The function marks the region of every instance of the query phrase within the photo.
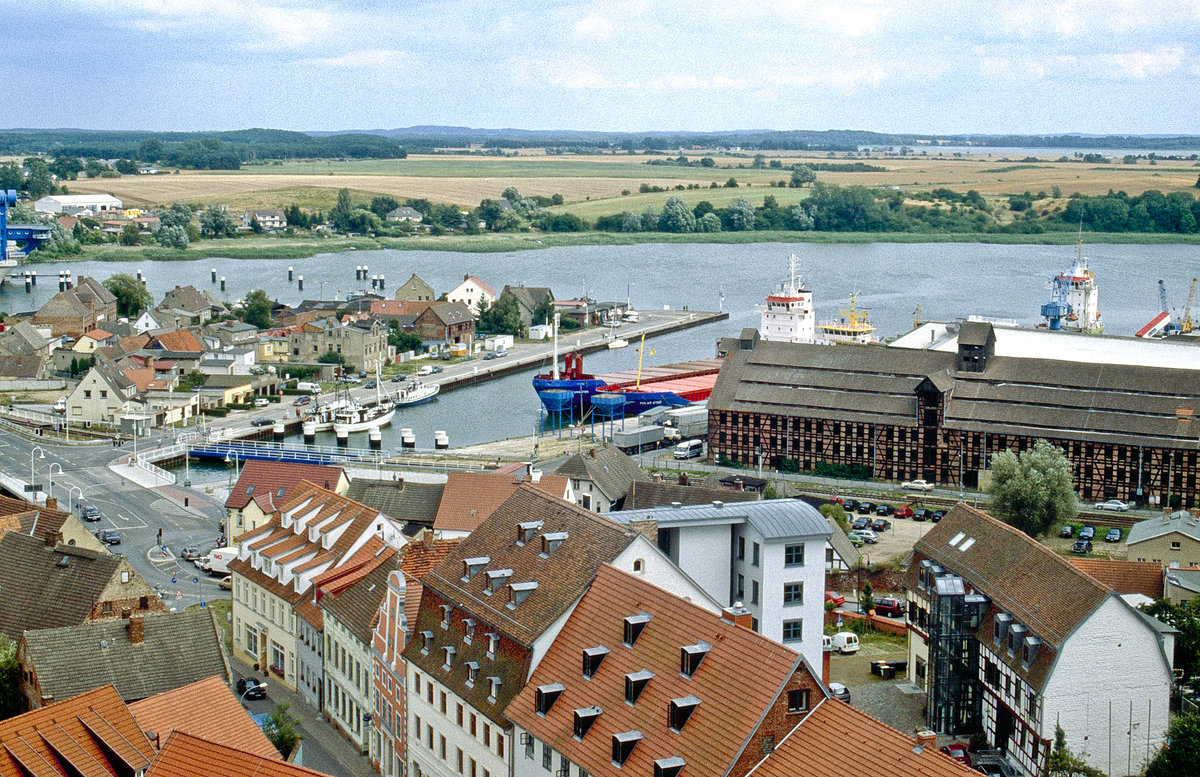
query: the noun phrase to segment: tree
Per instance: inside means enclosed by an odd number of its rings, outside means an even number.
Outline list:
[[[150,307],[153,303],[153,297],[144,285],[136,278],[126,273],[117,273],[103,281],[103,286],[116,297],[117,311],[119,315],[132,318]]]
[[[738,183],[735,178],[731,176],[725,183],[724,186],[726,188],[738,188]]]
[[[265,292],[260,289],[252,290],[246,297],[241,313],[241,317],[244,322],[260,329],[269,328],[272,322],[271,314],[272,302]]]
[[[1077,514],[1078,501],[1072,483],[1071,465],[1062,451],[1045,440],[1038,439],[1032,448],[1020,454],[1007,450],[992,457],[990,468],[991,482],[988,488],[994,510],[999,518],[1033,537],[1043,535],[1055,525],[1073,520]]]
[[[24,700],[20,685],[19,666],[17,660],[17,643],[6,636],[0,634],[0,719],[6,719],[14,716],[24,711]]]
[[[252,215],[250,225],[250,229],[252,233],[257,234],[262,234],[264,230],[256,215]]]
[[[137,162],[131,159],[119,159],[114,162],[114,167],[118,173],[125,175],[136,175],[139,171],[139,166]]]
[[[1169,746],[1164,746],[1151,762],[1146,771],[1146,777],[1174,777],[1193,772],[1200,760],[1200,714],[1194,713],[1179,714],[1171,721],[1168,731]]]
[[[874,608],[874,596],[873,587],[868,579],[863,585],[859,594],[859,611],[863,613],[870,613]]]
[[[748,231],[754,229],[755,217],[754,209],[744,197],[740,197],[727,207],[725,222],[732,231]]]
[[[688,233],[695,232],[697,227],[696,216],[679,197],[670,196],[664,204],[658,223],[658,229],[663,232],[678,233]]]
[[[788,225],[790,229],[798,231],[808,231],[813,229],[815,225],[815,221],[807,208],[802,205],[795,205],[789,212]]]
[[[25,160],[25,164],[29,171],[21,186],[32,200],[37,200],[54,193],[56,188],[47,163],[42,159],[34,157]]]
[[[148,138],[140,143],[137,152],[137,158],[147,162],[157,162],[164,157],[165,147],[161,140],[154,138]]]
[[[621,216],[621,231],[628,233],[639,232],[642,228],[642,221],[640,216],[630,211],[624,211]]]
[[[73,180],[77,179],[79,173],[83,171],[84,166],[78,157],[67,155],[60,155],[53,160],[48,166],[51,173],[56,176],[61,180]]]
[[[721,231],[722,225],[720,217],[716,213],[710,212],[703,215],[697,222],[698,227],[698,231],[708,233]]]
[[[300,738],[298,732],[299,721],[289,713],[289,705],[285,702],[276,702],[273,709],[264,720],[262,727],[264,734],[284,758],[288,757],[295,748]]]
[[[400,327],[399,322],[393,319],[388,322],[388,339],[389,345],[394,346],[398,352],[402,352],[411,351],[415,352],[421,349],[422,343],[420,336],[413,332],[409,332],[405,331]]]
[[[168,208],[159,211],[160,227],[176,226],[185,228],[191,221],[194,214],[193,209],[189,206],[180,202],[173,202]]]
[[[374,196],[369,204],[369,210],[381,219],[385,219],[388,213],[400,207],[399,201],[394,197],[388,195]]]
[[[549,323],[553,320],[554,312],[554,307],[552,298],[547,294],[531,314],[531,320],[536,323]]]
[[[1087,764],[1081,757],[1073,753],[1066,745],[1065,731],[1056,724],[1055,745],[1047,761],[1047,777],[1105,777],[1104,773],[1100,770]]]
[[[319,363],[330,364],[345,365],[345,359],[343,355],[332,350],[329,350],[316,359]]]
[[[351,220],[354,209],[348,188],[341,188],[338,192],[335,207],[329,212],[329,218],[330,222],[336,230],[344,232],[351,230]]]
[[[816,179],[816,173],[810,168],[804,165],[795,165],[793,170],[789,184],[790,188],[798,188],[807,183],[813,183]]]
[[[122,228],[119,240],[122,245],[127,246],[135,246],[140,244],[140,231],[137,225],[132,223],[127,223]]]
[[[160,245],[167,248],[186,249],[190,242],[186,228],[181,226],[166,226],[160,228],[155,236]]]
[[[850,530],[845,510],[841,505],[834,503],[829,503],[819,506],[819,512],[828,519],[833,521],[844,533],[848,533]]]
[[[212,238],[232,236],[236,234],[236,227],[231,217],[226,210],[215,206],[210,206],[201,213],[200,220],[200,228],[203,235]]]
[[[518,335],[521,328],[521,320],[517,303],[515,298],[510,294],[501,297],[480,314],[478,324],[479,331],[494,334],[507,334]]]

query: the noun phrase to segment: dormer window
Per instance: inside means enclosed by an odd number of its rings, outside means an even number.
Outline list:
[[[446,646],[442,648],[445,654],[443,669],[445,670],[449,670],[453,664],[453,660],[457,649],[453,646]]]
[[[680,649],[681,665],[680,671],[682,675],[689,678],[695,675],[707,653],[711,649],[711,645],[702,641],[694,645],[685,646]]]
[[[440,623],[443,629],[448,629],[451,618],[452,606],[448,604],[444,604],[439,606],[442,612],[442,615]]]
[[[1022,663],[1027,670],[1031,665],[1036,656],[1041,640],[1033,636],[1026,636],[1023,641],[1022,652]]]
[[[463,582],[468,582],[482,569],[490,562],[490,557],[485,556],[463,559],[463,574],[462,578]]]
[[[433,642],[433,631],[425,630],[421,632],[423,642],[421,652],[424,654],[428,654]]]
[[[635,645],[646,625],[651,619],[651,615],[642,611],[639,615],[624,617],[623,641],[627,646],[632,647]]]
[[[672,699],[669,704],[669,727],[677,733],[681,732],[689,719],[700,703],[700,699],[692,695],[685,697]]]
[[[502,682],[501,678],[497,676],[491,676],[487,678],[490,684],[488,700],[490,702],[495,702]]]
[[[598,706],[591,706],[591,707],[574,710],[573,714],[574,720],[574,725],[573,729],[575,738],[582,740],[595,722],[602,713],[602,709]]]
[[[1024,626],[1019,624],[1013,624],[1010,628],[1007,651],[1010,656],[1018,654],[1024,638],[1026,630]]]
[[[583,676],[590,680],[596,673],[610,651],[606,648],[602,646],[588,648],[583,650]]]
[[[678,777],[682,769],[686,764],[683,758],[676,756],[663,759],[658,759],[654,761],[654,777]]]
[[[543,524],[542,520],[517,523],[517,545],[523,545],[531,541]]]
[[[644,669],[635,673],[625,674],[625,701],[630,704],[635,704],[651,679],[655,676],[653,672]]]
[[[509,585],[510,593],[510,599],[507,606],[511,609],[514,609],[526,599],[538,586],[538,582],[526,582],[524,583],[514,583]]]
[[[466,683],[468,687],[474,687],[478,674],[480,668],[478,662],[470,661],[465,664],[467,668],[467,676]]]
[[[488,640],[487,653],[487,657],[490,659],[494,659],[497,651],[499,636],[497,633],[489,633],[486,635]]]
[[[637,730],[626,731],[628,732],[617,733],[612,735],[612,761],[615,766],[620,767],[626,762],[642,738],[641,732]]]
[[[1012,620],[1012,616],[1005,613],[999,613],[995,616],[994,625],[993,641],[996,646],[1000,645],[1006,637],[1008,628]]]
[[[464,632],[463,640],[465,644],[471,644],[474,629],[476,625],[476,621],[470,617],[463,620]]]
[[[544,717],[551,710],[553,706],[565,690],[565,686],[559,683],[538,686],[535,691],[535,697],[536,713]]]
[[[554,553],[568,536],[568,532],[555,532],[553,533],[547,533],[542,535],[542,550],[539,556],[546,558]]]
[[[504,586],[513,573],[513,569],[501,569],[499,570],[490,570],[485,573],[487,577],[487,582],[486,593],[490,594],[495,592]]]

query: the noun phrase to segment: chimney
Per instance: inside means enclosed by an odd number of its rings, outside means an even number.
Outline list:
[[[145,358],[145,367],[152,370],[154,369],[155,361],[154,356],[147,355]]]
[[[657,521],[653,520],[632,520],[629,524],[630,529],[646,538],[653,544],[657,545],[658,533]]]
[[[432,548],[434,544],[434,531],[430,528],[425,528],[421,530],[423,544],[428,548]]]
[[[128,631],[131,644],[142,644],[144,637],[144,617],[140,615],[135,617],[130,618],[128,624]]]
[[[740,478],[735,478],[734,482],[734,486],[735,490],[740,491],[745,491],[745,485],[744,481]]]
[[[719,500],[715,500],[711,502],[713,508],[720,509],[724,507],[724,502]]]
[[[78,274],[77,279],[77,284],[75,285],[82,286],[84,278],[84,276]]]
[[[53,497],[47,496],[45,502],[45,508],[48,510],[57,510],[58,507],[57,498]]]
[[[735,625],[749,630],[752,628],[753,622],[752,614],[743,605],[742,601],[737,601],[732,606],[724,608],[721,615],[722,619]]]
[[[591,458],[595,459],[596,457],[596,450],[595,448],[591,448],[588,453]]]
[[[537,469],[531,469],[530,474],[530,482],[535,484],[540,483],[543,474],[541,470]]]
[[[928,730],[918,730],[915,734],[916,746],[921,748],[928,747],[932,747],[936,745],[936,736],[935,732]]]
[[[63,535],[59,532],[48,532],[45,536],[45,545],[51,548],[55,547],[63,542]]]
[[[831,650],[822,650],[822,671],[821,680],[823,684],[828,685],[830,676],[831,656]]]
[[[159,736],[154,730],[148,730],[144,732],[146,737],[153,745],[156,751],[160,749]]]
[[[662,473],[656,472],[651,475],[651,479],[653,483],[660,484],[663,482]]]

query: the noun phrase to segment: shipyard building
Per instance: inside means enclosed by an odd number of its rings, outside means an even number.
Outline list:
[[[950,324],[926,324],[887,347],[768,342],[749,332],[721,342],[727,356],[709,401],[709,451],[712,459],[785,470],[898,481],[919,478],[942,485],[975,488],[985,485],[987,462],[1002,450],[1024,451],[1042,438],[1063,449],[1072,464],[1077,493],[1086,502],[1116,498],[1154,505],[1197,505],[1197,461],[1200,446],[1200,345],[1020,329],[971,320]]]

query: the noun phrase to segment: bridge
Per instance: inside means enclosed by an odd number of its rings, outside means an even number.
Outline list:
[[[251,460],[275,461],[340,466],[354,464],[391,469],[414,469],[440,471],[481,471],[486,468],[482,462],[469,460],[457,461],[447,460],[445,451],[427,452],[411,451],[410,455],[396,456],[384,450],[259,441],[231,441],[186,439],[173,445],[137,454],[135,464],[168,483],[175,480],[174,474],[161,468],[158,464],[176,466],[186,458],[209,459],[239,465]]]
[[[8,210],[17,204],[17,191],[10,189],[0,191],[0,266],[15,266],[15,259],[10,259],[10,240],[13,244],[13,254],[27,257],[38,245],[51,238],[51,226],[43,224],[8,224]]]

